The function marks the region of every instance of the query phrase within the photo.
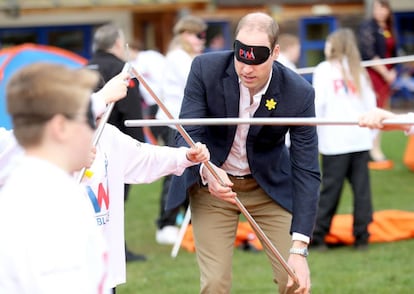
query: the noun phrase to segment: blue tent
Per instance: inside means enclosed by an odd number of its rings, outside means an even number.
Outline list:
[[[16,71],[30,64],[37,62],[47,62],[63,64],[73,68],[78,68],[84,66],[88,61],[82,57],[71,52],[60,48],[50,46],[31,44],[24,44],[0,50],[0,127],[3,127],[7,129],[11,129],[12,125],[10,117],[7,112],[6,101],[6,87],[9,79]]]

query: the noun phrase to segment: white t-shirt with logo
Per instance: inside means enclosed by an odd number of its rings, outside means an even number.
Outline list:
[[[22,155],[0,193],[0,293],[15,294],[83,294],[108,293],[109,289],[106,284],[106,272],[108,256],[103,238],[95,223],[90,205],[82,187],[72,176],[56,166],[42,159]]]
[[[125,242],[124,235],[124,183],[135,184],[150,183],[168,174],[182,175],[185,168],[195,164],[186,159],[187,148],[173,148],[142,143],[123,133],[112,125],[106,124],[99,141],[95,159],[91,167],[86,171],[82,182],[86,188],[95,213],[96,224],[100,227],[104,234],[109,250],[109,285],[113,287],[126,282]]]
[[[315,103],[316,117],[323,118],[328,118],[334,120],[350,120],[354,119],[357,121],[360,116],[376,107],[376,99],[367,77],[361,74],[361,94],[357,94],[355,85],[352,81],[346,82],[343,78],[339,63],[325,61],[316,66],[313,76],[313,84],[315,91]],[[326,155],[335,155],[363,151],[367,151],[371,149],[375,132],[367,128],[362,128],[357,125],[319,125],[317,127],[320,153]]]

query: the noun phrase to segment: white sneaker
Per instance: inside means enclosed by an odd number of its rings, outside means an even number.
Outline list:
[[[176,241],[178,237],[179,232],[179,228],[175,226],[166,226],[156,232],[156,239],[157,243],[161,244],[170,245],[175,244]]]

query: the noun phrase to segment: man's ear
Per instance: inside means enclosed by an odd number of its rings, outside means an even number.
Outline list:
[[[277,60],[278,57],[280,52],[280,48],[279,44],[276,44],[272,52],[271,57],[273,60]]]

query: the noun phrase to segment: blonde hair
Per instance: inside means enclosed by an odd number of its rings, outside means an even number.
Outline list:
[[[14,129],[14,133],[19,143],[24,147],[36,145],[41,142],[44,127],[48,120],[52,119],[57,114],[61,114],[69,118],[77,114],[82,110],[86,111],[88,103],[90,103],[90,96],[98,81],[98,74],[89,69],[71,69],[63,65],[47,63],[35,63],[21,69],[12,76],[6,88],[7,104],[7,109],[12,118]]]
[[[193,56],[195,53],[193,49],[193,47],[181,34],[173,37],[173,38],[170,42],[168,49],[168,51],[171,51],[175,49],[180,48],[182,49],[190,55]]]
[[[196,16],[190,15],[186,15],[179,19],[178,21],[173,28],[173,34],[176,35],[186,32],[195,33],[195,34],[200,33],[206,30],[207,29],[207,25],[205,21],[201,18]]]
[[[331,44],[330,52],[328,52],[327,60],[336,60],[342,63],[342,74],[346,82],[353,81],[356,87],[357,93],[361,93],[361,74],[365,75],[366,73],[365,69],[361,66],[361,58],[359,50],[357,46],[356,39],[354,34],[351,29],[346,28],[342,28],[337,30],[332,33],[327,37],[327,41]],[[349,68],[350,78],[344,67],[344,61]]]

